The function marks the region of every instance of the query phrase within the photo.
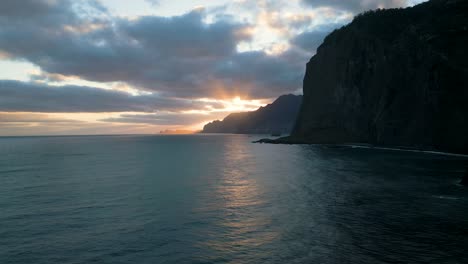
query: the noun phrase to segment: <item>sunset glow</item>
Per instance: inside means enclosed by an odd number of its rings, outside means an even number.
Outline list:
[[[379,7],[392,7],[412,5],[422,1],[360,1],[358,5],[348,2],[342,4],[311,0],[275,1],[222,0],[218,1],[201,0],[159,1],[137,0],[131,3],[121,0],[88,0],[70,1],[26,0],[21,2],[9,1],[0,4],[0,135],[74,134],[155,133],[166,130],[199,130],[205,123],[219,119],[235,112],[253,111],[271,102],[280,95],[292,93],[300,94],[305,65],[325,36],[334,29],[349,22],[356,13]]]

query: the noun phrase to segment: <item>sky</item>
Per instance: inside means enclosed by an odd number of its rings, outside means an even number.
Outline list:
[[[355,14],[371,9],[405,7],[422,2],[421,0],[218,0],[15,0],[1,0],[0,5],[0,136],[107,134],[153,134],[163,130],[199,130],[209,121],[220,119],[233,112],[250,111],[271,102],[280,95],[291,93],[300,94],[306,64],[328,33],[350,22]]]

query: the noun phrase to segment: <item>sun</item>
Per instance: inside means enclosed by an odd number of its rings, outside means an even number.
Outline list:
[[[237,112],[253,111],[259,108],[260,107],[265,105],[265,103],[260,100],[249,100],[243,99],[239,96],[237,96],[230,100],[223,100],[222,102],[224,106],[224,111],[229,112],[234,112],[239,111]]]

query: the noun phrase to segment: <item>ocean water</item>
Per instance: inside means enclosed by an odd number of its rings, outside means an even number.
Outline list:
[[[36,264],[41,263],[468,263],[468,189],[457,184],[467,163],[467,158],[420,153],[333,146],[266,145],[249,143],[258,138],[240,135],[193,135],[189,136],[104,136],[0,138],[0,263]]]

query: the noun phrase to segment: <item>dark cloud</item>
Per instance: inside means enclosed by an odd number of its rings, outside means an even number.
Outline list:
[[[345,10],[357,13],[368,10],[380,8],[389,8],[402,7],[408,4],[408,0],[345,0],[347,1],[341,0],[302,0],[302,2],[313,7],[329,7],[338,9]]]
[[[76,25],[93,21],[100,20],[94,15],[103,15],[107,14],[107,9],[96,0],[20,0],[2,0],[0,4],[0,20],[2,22],[2,27],[17,26],[26,26],[30,24],[38,28],[43,27],[47,27],[51,29],[60,27],[66,25]]]
[[[144,124],[166,126],[183,126],[197,124],[202,122],[206,122],[226,115],[225,113],[221,113],[216,115],[210,115],[194,113],[181,114],[179,113],[159,113],[155,114],[143,114],[135,115],[125,114],[115,118],[109,118],[100,120],[100,121],[116,123],[127,123]]]
[[[309,32],[305,32],[300,34],[294,38],[293,38],[291,42],[298,47],[305,50],[310,51],[316,51],[316,50],[321,44],[326,36],[330,32],[322,31],[311,31]]]
[[[304,72],[304,63],[308,58],[304,57],[304,54],[292,50],[279,55],[273,56],[269,56],[262,52],[247,52],[236,54],[227,60],[220,62],[215,69],[214,74],[230,90],[242,94],[243,92],[258,98],[267,98],[273,95],[279,95],[288,91],[292,91],[296,90],[300,87]]]
[[[175,111],[205,108],[208,103],[196,102],[189,100],[162,97],[152,94],[135,96],[124,92],[81,86],[63,86],[57,87],[40,84],[1,80],[0,83],[0,111],[9,112],[112,112],[135,111],[140,112],[169,111]]]
[[[121,20],[118,25],[121,33],[125,34],[132,40],[140,44],[142,48],[153,53],[160,58],[176,56],[182,58],[198,59],[209,58],[218,58],[231,55],[235,51],[237,42],[243,40],[247,40],[250,36],[242,33],[243,25],[232,24],[221,21],[210,25],[203,23],[203,15],[202,11],[193,11],[182,16],[166,17],[146,16],[135,21]]]
[[[170,18],[149,16],[134,20],[120,19],[105,19],[94,15],[77,16],[75,10],[79,7],[97,12],[102,9],[92,1],[80,2],[80,6],[67,1],[42,1],[50,4],[34,7],[40,15],[25,18],[25,14],[19,11],[0,15],[0,51],[14,58],[26,59],[41,67],[43,71],[53,74],[72,75],[93,81],[104,82],[121,81],[151,91],[156,91],[165,96],[191,98],[215,96],[221,93],[227,95],[236,95],[241,91],[245,96],[268,98],[296,90],[301,84],[303,65],[308,59],[303,57],[299,60],[290,63],[291,54],[271,55],[261,52],[238,53],[235,48],[239,42],[249,40],[251,36],[247,32],[248,25],[220,20],[210,24],[204,23],[204,10],[198,10]],[[26,8],[36,2],[31,0],[21,6]],[[9,9],[17,10],[21,5],[11,5]],[[62,9],[64,16],[57,11]],[[1,2],[0,9],[4,8]]]
[[[238,53],[236,47],[239,42],[251,40],[251,36],[247,34],[249,25],[234,22],[230,19],[219,19],[209,24],[204,23],[206,12],[200,9],[178,16],[170,17],[147,16],[136,19],[109,18],[105,9],[95,0],[80,1],[62,0],[53,1],[43,0],[32,0],[18,1],[8,0],[0,2],[0,52],[14,58],[25,59],[41,67],[42,70],[50,75],[77,76],[84,79],[100,82],[123,82],[150,91],[154,91],[163,97],[193,98],[241,95],[254,98],[270,98],[297,90],[301,87],[305,63],[327,34],[337,25],[333,24],[317,27],[312,31],[306,31],[291,39],[294,48],[282,54],[267,54],[262,51]],[[399,0],[384,1],[380,0],[372,1],[302,0],[312,6],[327,6],[337,9],[356,11],[379,7],[392,7],[405,5],[407,1]],[[303,19],[294,20],[289,24],[276,25],[281,28],[288,27],[305,28],[310,22],[310,16]]]
[[[292,44],[300,48],[305,51],[314,53],[318,47],[322,44],[325,37],[334,30],[343,25],[339,24],[326,24],[319,26],[315,27],[313,31],[307,31],[300,34],[294,37],[291,41]]]
[[[2,0],[1,5],[0,12],[0,16],[5,17],[13,18],[22,17],[26,19],[29,17],[39,18],[43,16],[62,16],[62,19],[71,18],[75,16],[73,12],[68,8],[71,3],[70,1],[58,1],[36,0]]]

